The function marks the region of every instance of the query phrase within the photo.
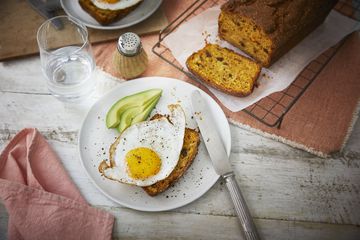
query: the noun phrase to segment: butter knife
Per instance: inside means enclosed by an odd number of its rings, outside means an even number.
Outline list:
[[[55,11],[58,7],[59,8],[61,7],[53,1],[48,3],[40,0],[27,0],[30,6],[42,16],[46,19],[50,19],[56,16]],[[55,28],[59,30],[63,28],[63,25],[60,19],[54,19],[51,21]]]
[[[214,168],[217,174],[221,176],[224,179],[232,200],[234,204],[237,215],[240,222],[246,239],[249,240],[256,240],[260,239],[255,224],[254,224],[248,208],[235,178],[235,175],[231,167],[224,145],[220,136],[216,129],[216,126],[213,119],[214,119],[209,108],[199,91],[193,91],[191,95],[191,99],[194,116],[199,128]]]

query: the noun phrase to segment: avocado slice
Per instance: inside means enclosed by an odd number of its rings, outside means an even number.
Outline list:
[[[155,100],[142,112],[142,113],[136,116],[132,119],[131,125],[145,120],[148,118],[153,109],[154,109],[160,98],[159,98]]]
[[[119,126],[118,124],[117,129],[120,133],[123,131],[128,127],[131,125],[132,118],[136,115],[140,113],[142,111],[142,107],[132,107],[128,109],[121,115]]]
[[[159,96],[156,96],[150,101],[145,105],[136,107],[132,107],[128,109],[121,115],[120,122],[117,128],[120,133],[122,132],[131,125],[137,122],[143,121],[146,120],[152,110],[153,110],[160,98],[160,94]]]
[[[106,118],[106,126],[109,128],[114,128],[118,126],[120,122],[121,115],[128,109],[132,107],[144,106],[145,105],[152,101],[155,97],[160,97],[163,90],[159,89],[151,89],[149,90],[144,91],[131,95],[127,96],[123,98],[122,98],[112,105],[112,106],[107,113]]]

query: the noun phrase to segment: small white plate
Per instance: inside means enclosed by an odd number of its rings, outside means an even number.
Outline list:
[[[192,85],[182,81],[174,79],[161,77],[147,77],[133,80],[120,84],[117,88],[107,94],[92,106],[83,123],[79,135],[79,149],[81,161],[87,173],[101,192],[114,201],[125,207],[145,211],[165,211],[183,206],[195,200],[201,196],[212,187],[219,177],[215,172],[208,154],[202,138],[198,153],[192,164],[183,176],[171,187],[164,192],[154,197],[149,196],[139,187],[120,183],[104,178],[98,171],[98,166],[101,161],[109,158],[109,148],[119,134],[115,129],[107,129],[105,123],[105,119],[107,111],[116,101],[125,96],[149,89],[154,88],[159,88],[163,89],[162,95],[152,114],[159,113],[168,113],[167,105],[175,103],[180,103],[186,115],[187,127],[195,129],[197,125],[193,117],[190,94],[194,90],[199,90],[209,105],[216,122],[216,126],[226,147],[228,155],[230,154],[231,142],[230,128],[227,120],[222,110],[214,100],[203,91]]]
[[[118,21],[106,26],[104,26],[97,22],[95,19],[82,9],[78,1],[79,0],[61,0],[61,5],[64,10],[66,14],[77,19],[81,22],[88,27],[98,29],[108,30],[119,29],[125,28],[136,24],[143,21],[149,17],[158,9],[162,2],[162,0],[144,0],[136,9],[131,12],[126,16]]]

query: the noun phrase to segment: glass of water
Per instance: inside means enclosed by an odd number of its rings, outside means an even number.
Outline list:
[[[59,16],[48,20],[41,25],[37,33],[37,39],[40,52],[41,66],[43,72],[47,80],[47,86],[52,95],[62,101],[69,102],[75,102],[81,100],[90,95],[93,91],[95,84],[92,74],[95,67],[95,63],[88,37],[88,32],[85,26],[77,20],[68,16]]]

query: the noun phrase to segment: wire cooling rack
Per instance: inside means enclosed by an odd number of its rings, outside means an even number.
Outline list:
[[[269,127],[275,127],[280,128],[283,119],[293,106],[336,53],[340,47],[344,42],[344,40],[330,48],[313,61],[308,64],[292,83],[291,85],[282,91],[274,93],[260,100],[242,111],[248,114]],[[158,42],[153,46],[152,51],[162,59],[191,78],[198,81],[195,77],[178,63],[171,53],[171,51],[163,44],[163,40],[172,32],[178,28],[182,23],[187,21],[192,17],[213,6],[223,4],[226,0],[196,0],[163,29],[160,32]],[[347,16],[360,21],[360,0],[340,0],[337,4],[334,9]]]

